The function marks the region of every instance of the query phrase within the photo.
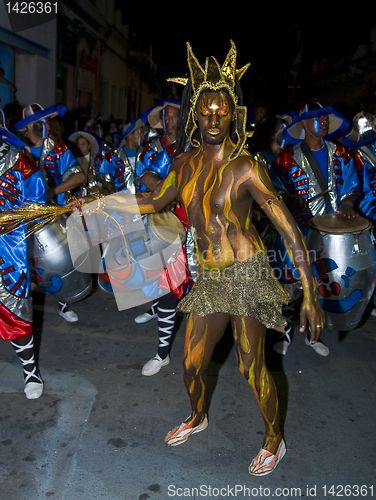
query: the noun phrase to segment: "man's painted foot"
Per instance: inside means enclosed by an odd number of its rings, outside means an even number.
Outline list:
[[[208,419],[206,414],[203,420],[197,427],[192,427],[188,422],[192,417],[188,417],[186,421],[179,426],[170,431],[165,438],[165,442],[170,446],[176,446],[184,443],[190,436],[194,434],[202,431],[206,429],[208,425]]]
[[[257,456],[253,459],[249,467],[250,474],[257,476],[263,476],[268,474],[272,472],[276,467],[286,453],[286,447],[283,439],[280,443],[276,453],[274,454],[265,449],[261,449]]]

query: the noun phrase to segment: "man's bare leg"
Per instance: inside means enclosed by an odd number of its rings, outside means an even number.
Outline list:
[[[225,331],[230,319],[229,315],[222,313],[217,313],[202,317],[192,313],[188,317],[186,331],[184,352],[185,352],[183,365],[184,371],[184,381],[190,400],[192,412],[190,417],[180,426],[169,432],[165,439],[166,443],[172,445],[181,444],[186,441],[191,434],[204,430],[207,425],[205,391],[206,393],[206,373],[216,345]]]
[[[240,370],[253,391],[264,421],[265,431],[262,449],[252,462],[250,468],[250,472],[255,475],[264,475],[272,472],[285,452],[285,446],[280,432],[278,398],[274,381],[267,369],[265,362],[265,339],[266,327],[258,321],[249,317],[232,317],[231,321],[234,335],[236,353]]]

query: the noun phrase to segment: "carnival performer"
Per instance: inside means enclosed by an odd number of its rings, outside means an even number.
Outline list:
[[[273,163],[276,173],[283,183],[287,193],[283,195],[293,212],[295,218],[303,234],[308,233],[307,221],[315,216],[338,211],[344,216],[350,218],[358,216],[353,207],[359,195],[359,185],[356,170],[352,168],[353,161],[347,149],[339,144],[328,141],[324,138],[329,135],[333,136],[336,130],[343,126],[343,117],[331,107],[324,108],[320,103],[312,103],[306,105],[299,113],[298,119],[285,129],[284,134],[286,141],[290,143]],[[314,197],[313,201],[309,200]]]
[[[167,139],[163,143],[168,146],[158,153],[149,146],[142,148],[145,126],[144,122],[137,117],[125,127],[124,135],[115,149],[109,148],[101,164],[100,173],[101,182],[108,188],[111,193],[120,192],[134,193],[140,190],[152,190],[155,186],[167,172],[175,151],[176,127],[179,111],[176,106],[171,107],[171,114],[165,102],[163,107],[152,108],[150,121],[158,127],[156,117],[165,115],[164,128]],[[170,283],[180,281],[175,278],[171,280],[166,279],[165,272],[152,284],[141,287],[145,296],[154,299],[152,307],[153,313],[145,313],[135,318],[136,323],[142,323],[151,319],[155,309],[155,317],[158,317],[159,345],[157,354],[142,367],[142,375],[149,376],[158,373],[162,367],[167,365],[170,361],[169,355],[173,330],[175,323],[177,302],[186,291],[190,279],[185,256],[185,244],[177,257],[179,261],[179,269],[185,269],[185,279],[175,288]],[[175,214],[181,221],[185,230],[187,225],[184,210],[178,207],[173,210]],[[142,152],[147,154],[148,170],[140,170],[139,161]],[[107,222],[110,232],[113,228],[110,218]],[[157,142],[154,136],[153,143],[155,148]],[[135,171],[138,171],[140,177],[135,177]],[[112,217],[118,218],[113,212]]]
[[[89,119],[84,126],[84,130],[94,135],[99,142],[101,146],[101,152],[102,156],[104,156],[106,149],[109,145],[104,138],[104,134],[103,121],[101,114],[99,114],[93,119]]]
[[[273,173],[284,187],[279,191],[291,211],[303,235],[307,236],[308,228],[307,222],[313,217],[327,213],[337,212],[345,217],[352,218],[358,215],[353,207],[359,195],[359,180],[352,157],[347,149],[340,145],[325,139],[326,136],[333,136],[339,129],[343,129],[345,119],[331,107],[324,107],[319,103],[311,103],[303,107],[295,121],[284,130],[284,137],[288,143],[283,150],[272,162]],[[289,312],[286,316],[288,326],[277,342],[276,349],[280,354],[286,354],[293,337],[292,321],[295,307],[300,307],[299,297],[302,293],[300,280],[295,277],[290,263],[277,259],[273,267],[282,270],[284,283],[293,285],[292,300],[286,308]],[[316,344],[311,344],[308,331],[305,343],[321,356],[330,355],[330,349],[320,340]],[[277,236],[275,246],[276,255],[284,255],[289,259],[281,238]]]
[[[136,118],[124,127],[124,133],[115,148],[107,148],[105,155],[100,168],[100,177],[105,187],[112,193],[130,189],[130,192],[135,193],[135,187],[134,180],[140,155],[142,151],[141,144],[142,146],[145,124],[138,118]]]
[[[0,235],[0,309],[1,313],[0,332],[1,339],[10,341],[22,364],[24,375],[24,393],[28,399],[37,399],[43,394],[43,382],[35,359],[33,329],[32,324],[32,308],[30,266],[27,251],[27,227],[24,225],[16,228],[10,233]],[[16,209],[21,205],[27,203],[46,203],[47,197],[44,180],[41,173],[35,163],[26,156],[20,153],[19,149],[24,147],[24,143],[8,131],[4,126],[0,125],[0,180],[2,188],[0,192],[0,211]]]
[[[177,288],[172,289],[166,281],[164,274],[159,281],[159,289],[169,289],[169,293],[163,295],[154,300],[150,310],[134,318],[136,323],[144,323],[155,317],[158,317],[158,327],[159,339],[158,350],[155,356],[142,367],[142,375],[151,376],[157,374],[162,368],[170,363],[170,356],[172,337],[176,319],[176,308],[179,301],[189,289],[191,280],[187,262],[187,250],[189,255],[191,248],[188,243],[191,239],[191,234],[187,234],[187,240],[179,257],[186,270],[186,278]],[[162,179],[166,177],[176,152],[176,136],[179,119],[180,102],[174,100],[165,100],[151,110],[148,116],[148,122],[155,129],[159,131],[162,124],[163,130],[163,135],[161,139],[161,145],[165,147],[160,151],[143,157],[143,161],[139,162],[137,170],[137,183],[141,192],[152,191]],[[172,212],[179,218],[187,233],[187,219],[184,209],[178,205],[172,206]],[[146,148],[151,151],[150,146]]]
[[[162,100],[155,106],[145,111],[143,115],[150,125],[149,137],[150,137],[143,149],[137,167],[136,172],[138,188],[139,192],[151,191],[161,179],[166,176],[173,157],[176,151],[176,133],[179,115],[180,101],[171,98],[167,100]],[[158,309],[159,299],[155,299],[150,310],[134,318],[136,323],[145,323],[158,317]],[[156,374],[160,371],[162,361],[157,358],[158,364],[153,363],[157,369]],[[158,156],[154,168],[149,164]]]
[[[102,185],[99,179],[100,177],[100,170],[102,162],[101,149],[101,141],[93,134],[86,131],[78,131],[68,135],[67,140],[69,146],[74,144],[78,151],[75,155],[85,176],[85,182],[79,186],[77,195],[82,196],[87,196],[102,189]],[[73,151],[73,147],[69,148]]]
[[[175,140],[176,142],[176,130],[179,118],[180,100],[170,98],[161,100],[157,105],[150,109],[147,113],[147,119],[153,132],[149,134],[150,139],[146,144],[140,157],[136,171],[138,177],[146,175],[149,168],[150,163],[158,153],[165,152],[171,159],[176,149]],[[143,192],[146,190],[146,186],[141,184],[140,191]],[[167,173],[169,163],[167,161],[164,173]]]
[[[356,207],[359,214],[368,219],[372,224],[374,234],[376,226],[376,123],[376,119],[374,115],[366,111],[361,111],[352,119],[352,128],[344,136],[341,140],[341,143],[348,148],[354,159],[356,169],[359,174],[361,189],[361,195]],[[374,295],[372,300],[374,308],[370,311],[372,316],[376,316],[376,296]]]
[[[114,120],[110,122],[110,128],[107,134],[104,139],[112,148],[115,148],[118,143],[119,145],[120,138],[121,140],[122,133],[121,131],[124,125],[125,124],[122,124],[120,120]]]
[[[160,211],[177,198],[184,208],[195,238],[198,267],[198,277],[190,292],[180,302],[177,309],[188,313],[186,331],[184,364],[184,381],[190,400],[192,413],[187,420],[167,434],[165,441],[170,447],[182,444],[192,435],[204,430],[208,426],[206,390],[206,373],[215,347],[227,326],[231,322],[240,370],[254,392],[265,426],[263,447],[250,464],[249,470],[252,475],[264,475],[273,471],[287,450],[280,431],[277,394],[274,382],[267,370],[264,357],[264,343],[266,328],[284,328],[285,321],[281,313],[281,306],[289,300],[289,295],[281,287],[270,268],[265,247],[251,221],[252,204],[255,200],[270,218],[283,238],[294,259],[295,265],[302,278],[304,297],[301,309],[301,332],[309,325],[312,343],[318,341],[325,317],[318,301],[316,286],[303,240],[289,211],[272,185],[265,168],[243,149],[245,141],[246,108],[241,105],[241,92],[238,81],[249,65],[236,71],[236,47],[231,40],[231,48],[222,67],[214,57],[207,58],[205,64],[201,66],[187,43],[190,78],[173,79],[184,85],[181,115],[184,121],[180,124],[177,142],[177,157],[172,164],[166,177],[151,193],[139,193],[134,197],[117,194],[106,198],[103,210],[123,210],[130,213]],[[192,151],[184,152],[187,136],[193,147]]]
[[[375,196],[376,190],[376,119],[374,115],[366,111],[361,111],[352,119],[352,129],[341,139],[341,144],[347,148],[353,156],[357,171],[360,175],[361,191],[361,195],[357,207],[360,214],[371,221],[375,229],[376,226],[376,200]]]
[[[58,115],[63,116],[67,108],[60,105],[49,107],[45,109],[37,103],[33,103],[23,109],[23,118],[14,125],[14,130],[18,131],[25,140],[26,145],[23,150],[24,154],[28,156],[36,162],[45,180],[48,199],[49,203],[55,203],[61,206],[65,205],[67,201],[67,194],[76,189],[85,182],[85,175],[82,171],[78,161],[72,152],[62,140],[56,140],[50,135],[48,119]],[[59,313],[66,321],[71,322],[78,321],[78,315],[70,309],[67,303],[59,301]]]

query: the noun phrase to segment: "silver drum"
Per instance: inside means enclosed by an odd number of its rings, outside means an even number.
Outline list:
[[[326,317],[326,327],[330,330],[347,331],[357,327],[372,296],[375,286],[375,246],[370,223],[364,218],[359,216],[353,219],[348,219],[338,214],[326,214],[312,219],[308,223],[310,228],[307,238],[307,244],[318,289],[320,302]]]
[[[41,288],[45,291],[52,294],[59,300],[65,302],[76,302],[86,297],[92,289],[92,279],[91,274],[79,272],[79,265],[76,264],[77,270],[73,265],[69,249],[68,242],[66,224],[66,217],[60,215],[52,222],[47,224],[37,231],[29,238],[28,245],[28,253],[31,264],[31,272],[32,280]]]
[[[176,262],[186,238],[185,228],[177,216],[169,211],[155,213],[142,216],[143,229],[138,230],[110,239],[108,243],[102,245],[104,249],[102,257],[106,273],[98,273],[98,284],[101,289],[107,292],[113,293],[113,286],[120,291],[137,290],[156,282],[162,274],[168,264]]]

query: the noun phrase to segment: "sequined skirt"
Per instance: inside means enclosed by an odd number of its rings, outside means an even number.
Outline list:
[[[267,253],[261,252],[247,262],[237,262],[227,268],[220,270],[213,269],[209,271],[199,268],[198,277],[191,290],[178,305],[178,310],[185,312],[193,312],[202,317],[215,313],[220,312],[238,316],[248,316],[258,320],[267,327],[282,330],[286,322],[281,312],[282,306],[290,301],[290,297],[277,280],[269,263]]]

